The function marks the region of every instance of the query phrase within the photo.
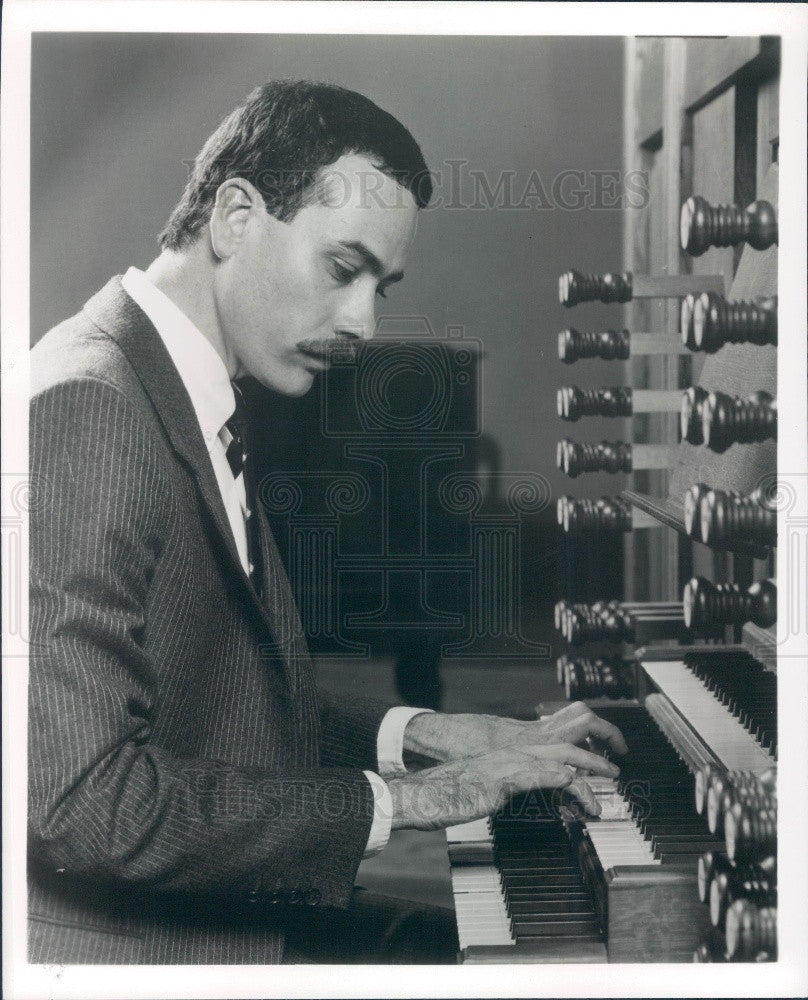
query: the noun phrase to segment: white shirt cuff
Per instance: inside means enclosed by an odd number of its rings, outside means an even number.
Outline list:
[[[368,858],[380,853],[387,845],[391,831],[393,808],[392,798],[386,782],[377,774],[371,771],[363,771],[372,786],[374,797],[374,815],[363,857]]]
[[[407,772],[403,762],[403,749],[404,731],[411,718],[419,714],[432,713],[433,710],[403,706],[396,706],[387,711],[381,723],[377,736],[377,756],[379,773],[386,778],[404,776]]]

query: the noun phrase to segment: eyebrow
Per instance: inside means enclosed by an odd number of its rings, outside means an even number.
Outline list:
[[[383,279],[386,285],[403,280],[404,275],[403,271],[397,271],[385,276],[385,269],[382,260],[361,241],[339,241],[338,246],[346,250],[356,253],[363,261],[368,270],[375,276]]]

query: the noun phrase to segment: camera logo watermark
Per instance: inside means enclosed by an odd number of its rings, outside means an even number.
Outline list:
[[[337,654],[369,655],[373,636],[426,635],[443,656],[549,658],[549,644],[530,641],[522,631],[522,536],[525,519],[539,515],[551,502],[549,482],[537,472],[503,472],[495,443],[482,432],[482,344],[451,324],[440,337],[425,316],[387,317],[380,322],[376,337],[349,358],[334,358],[330,374],[320,385],[320,436],[328,443],[331,468],[274,472],[261,483],[260,498],[276,526],[281,522],[291,582],[307,635],[326,642]],[[365,608],[357,596],[365,588]]]

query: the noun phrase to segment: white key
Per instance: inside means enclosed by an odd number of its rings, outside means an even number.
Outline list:
[[[731,713],[681,661],[643,662],[643,667],[648,675],[727,769],[747,769],[759,774],[771,767],[774,763],[773,755],[759,743]]]
[[[487,819],[485,818],[446,828],[446,837],[449,844],[471,843],[478,842],[487,842],[494,843]]]
[[[510,945],[515,943],[501,893],[476,893],[470,892],[458,895],[455,900],[456,917],[460,947],[464,948],[474,944],[483,945]]]

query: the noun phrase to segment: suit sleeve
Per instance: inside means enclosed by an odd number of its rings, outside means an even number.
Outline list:
[[[323,904],[346,906],[373,818],[373,791],[364,773],[352,767],[275,772],[236,767],[209,759],[174,757],[150,737],[154,708],[169,664],[155,663],[145,644],[149,587],[165,541],[171,497],[163,448],[143,416],[116,388],[97,380],[83,378],[47,389],[33,400],[30,425],[31,471],[42,500],[30,513],[29,845],[36,860],[56,870],[147,890],[256,895],[314,890]]]
[[[378,771],[378,735],[381,724],[388,711],[393,705],[379,700],[364,698],[353,698],[322,690],[318,693],[321,727],[321,748],[320,763],[326,767],[355,767]]]

